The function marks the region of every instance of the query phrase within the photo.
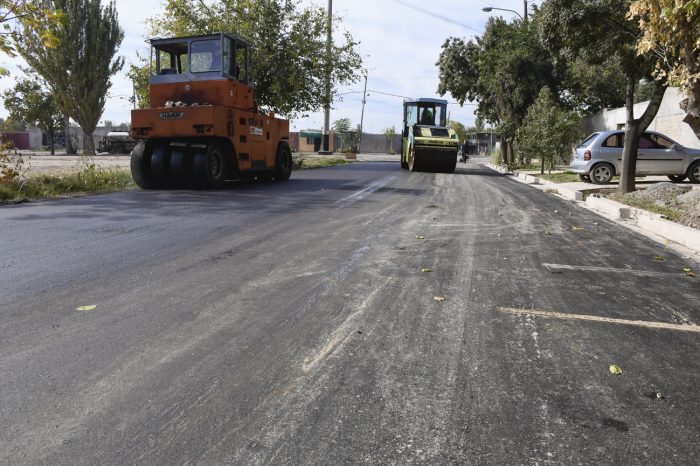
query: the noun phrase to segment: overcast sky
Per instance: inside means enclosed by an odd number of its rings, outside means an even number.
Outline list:
[[[359,43],[359,50],[368,73],[368,94],[364,117],[364,131],[379,133],[389,126],[400,127],[402,118],[402,98],[384,94],[415,97],[437,97],[438,71],[435,65],[445,39],[452,36],[470,39],[482,33],[489,15],[498,14],[509,20],[515,17],[513,13],[501,11],[483,12],[482,8],[488,6],[515,10],[522,15],[523,0],[333,0],[334,15],[342,16],[342,27],[350,31]],[[119,20],[126,34],[119,53],[125,57],[127,64],[135,60],[137,50],[147,52],[145,19],[162,13],[164,0],[117,0]],[[131,83],[126,76],[126,65],[124,70],[115,76],[102,120],[110,120],[115,123],[130,121],[130,104],[127,99],[132,93]],[[344,117],[350,118],[355,125],[360,122],[363,81],[340,91],[347,92],[331,111],[331,122]],[[454,104],[448,106],[451,119],[470,125],[474,123],[473,106],[469,105],[460,108],[448,94],[444,98]],[[0,83],[0,91],[14,86],[14,77],[21,74],[17,66],[22,63],[19,59],[0,56],[0,60],[11,72],[11,78],[3,77]],[[320,112],[291,122],[291,130],[322,128],[324,113]],[[303,3],[314,3],[326,7],[329,2],[321,0],[307,0]],[[7,113],[0,100],[0,117],[6,117]]]

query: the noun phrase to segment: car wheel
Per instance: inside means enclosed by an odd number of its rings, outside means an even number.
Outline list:
[[[583,174],[578,174],[580,181],[588,183],[592,182],[591,181],[591,179],[589,175]]]
[[[700,183],[700,161],[698,161],[691,165],[687,173],[687,176],[690,182],[696,184]]]
[[[594,166],[591,171],[590,174],[591,181],[595,184],[599,184],[600,185],[609,183],[612,179],[614,175],[614,168],[610,165],[605,163],[601,163]]]
[[[685,180],[686,179],[686,175],[668,175],[669,180],[673,182],[674,183],[679,183]]]

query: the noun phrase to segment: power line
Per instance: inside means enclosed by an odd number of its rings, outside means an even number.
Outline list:
[[[472,27],[456,21],[448,17],[437,14],[429,10],[427,10],[402,0],[389,0],[401,5],[412,9],[422,13],[442,20],[449,23],[463,27],[477,33],[481,34],[483,32]]]

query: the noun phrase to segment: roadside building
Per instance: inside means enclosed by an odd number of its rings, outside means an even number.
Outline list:
[[[1,133],[3,142],[12,142],[12,143],[16,149],[25,150],[42,150],[42,132],[39,128],[31,127],[25,131],[5,132]]]
[[[648,129],[664,134],[684,146],[694,148],[700,148],[700,140],[688,124],[682,122],[686,115],[678,104],[684,97],[677,88],[668,88],[665,93],[658,112]],[[582,120],[582,132],[587,135],[597,131],[624,129],[626,122],[626,108],[619,108],[605,109]],[[650,102],[646,101],[634,105],[634,118],[640,117]]]

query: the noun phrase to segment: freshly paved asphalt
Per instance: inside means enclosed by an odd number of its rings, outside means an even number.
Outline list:
[[[692,464],[700,457],[700,333],[683,330],[700,322],[700,278],[686,277],[683,267],[698,267],[665,248],[559,198],[525,186],[473,163],[459,166],[456,174],[410,174],[393,163],[361,163],[296,173],[287,183],[234,184],[217,192],[131,192],[0,207],[0,464]],[[623,375],[610,374],[609,365],[620,365]],[[97,305],[93,311],[75,310],[84,305]],[[629,324],[601,318],[644,322]],[[575,320],[583,314],[598,320]]]

